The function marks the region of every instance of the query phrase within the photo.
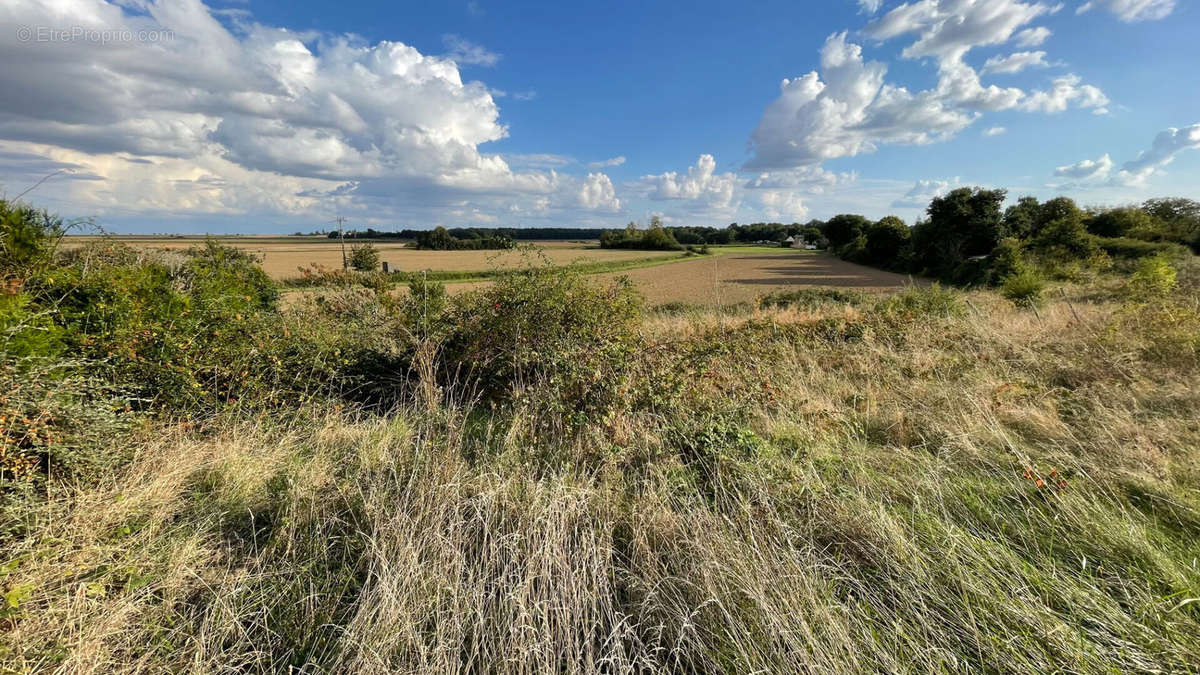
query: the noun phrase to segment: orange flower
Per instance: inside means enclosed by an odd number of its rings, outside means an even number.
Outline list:
[[[1036,486],[1040,488],[1044,487],[1045,485],[1044,481],[1042,479],[1038,479],[1036,482]]]

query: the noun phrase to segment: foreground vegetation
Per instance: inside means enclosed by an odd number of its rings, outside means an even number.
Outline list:
[[[991,291],[915,290],[884,297],[832,290],[776,294],[743,309],[646,311],[628,285],[600,286],[561,268],[533,267],[498,276],[489,288],[448,298],[440,286],[417,279],[404,299],[357,286],[283,310],[251,259],[212,244],[175,257],[104,246],[64,255],[52,248],[58,221],[27,208],[4,205],[4,256],[4,508],[0,666],[15,671],[510,671],[1033,672],[1190,671],[1200,660],[1200,274],[1194,260],[1145,259],[1129,274],[1110,272],[1059,284],[1035,314]]]

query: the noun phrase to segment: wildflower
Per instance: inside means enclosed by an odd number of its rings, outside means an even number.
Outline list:
[[[1036,487],[1041,488],[1045,486],[1045,482],[1041,479],[1037,479],[1036,482]]]

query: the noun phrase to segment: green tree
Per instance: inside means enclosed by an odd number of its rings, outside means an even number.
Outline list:
[[[1020,198],[1016,204],[1007,208],[1003,218],[1003,229],[1006,236],[1021,238],[1028,237],[1033,230],[1038,219],[1041,208],[1037,197],[1025,196]]]
[[[351,268],[360,271],[369,272],[378,269],[380,261],[380,257],[377,249],[369,243],[356,244],[352,247],[349,258],[349,264]]]
[[[1099,253],[1099,248],[1094,236],[1088,233],[1083,223],[1082,212],[1075,208],[1073,212],[1064,208],[1061,216],[1040,227],[1039,232],[1031,242],[1032,246],[1048,256],[1060,260],[1088,260]]]
[[[1057,221],[1068,220],[1072,222],[1082,221],[1084,215],[1072,199],[1065,197],[1058,197],[1043,203],[1040,207],[1030,234],[1036,237],[1048,225]]]
[[[1142,207],[1145,211],[1163,224],[1163,238],[1190,246],[1196,252],[1200,252],[1200,202],[1184,198],[1157,198],[1146,201]]]
[[[932,273],[942,275],[949,274],[968,257],[989,254],[1000,240],[1002,215],[1001,208],[1007,192],[1001,189],[968,188],[964,187],[932,200],[927,208],[928,219],[914,227],[912,236],[918,262]]]
[[[1121,207],[1102,211],[1088,218],[1086,224],[1087,230],[1098,236],[1111,237],[1133,237],[1141,239],[1153,239],[1161,230],[1161,223],[1155,218],[1142,209],[1135,207]]]
[[[855,214],[838,214],[825,223],[824,232],[831,248],[838,249],[853,241],[870,227],[871,222],[863,216]]]
[[[867,239],[865,247],[866,261],[873,265],[894,266],[902,252],[907,246],[911,237],[910,228],[897,216],[886,216],[870,226],[866,234]]]

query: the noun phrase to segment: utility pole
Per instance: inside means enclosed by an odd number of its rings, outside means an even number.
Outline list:
[[[347,268],[348,264],[344,240],[344,224],[347,219],[339,214],[334,221],[339,225],[339,237],[341,244],[341,248],[343,265],[343,269]]]

